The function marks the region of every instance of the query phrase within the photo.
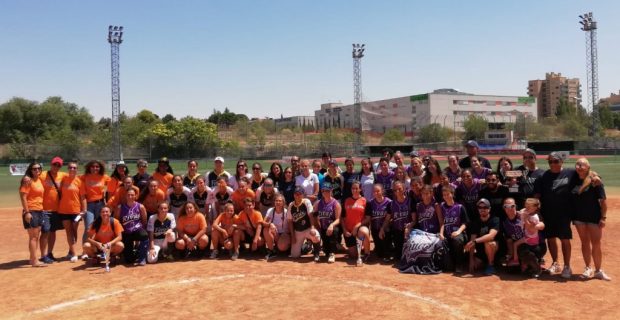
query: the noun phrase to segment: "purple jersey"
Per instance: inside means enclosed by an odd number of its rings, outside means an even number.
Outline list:
[[[406,225],[412,221],[411,216],[411,212],[415,212],[415,201],[409,197],[405,197],[404,201],[402,203],[395,200],[391,201],[391,209],[392,215],[391,226],[393,230],[404,231]]]
[[[332,197],[330,202],[326,204],[324,200],[319,200],[318,207],[316,213],[315,213],[318,219],[321,230],[327,230],[330,224],[334,222],[336,218],[336,208],[338,201]]]
[[[451,206],[448,206],[444,201],[441,205],[441,209],[443,214],[444,224],[444,237],[449,238],[452,233],[456,231],[460,228],[462,224],[466,223],[466,221],[462,221],[468,217],[464,213],[464,209],[461,204],[455,203]]]
[[[389,170],[387,175],[383,175],[383,173],[380,173],[376,174],[375,183],[381,184],[383,187],[384,192],[384,196],[390,198],[392,197],[392,184],[395,179],[395,175],[393,171]]]
[[[524,237],[523,223],[522,222],[518,215],[513,220],[507,219],[503,221],[503,229],[505,238],[510,239],[516,241]]]
[[[141,221],[140,204],[136,202],[133,206],[129,207],[129,206],[125,204],[121,204],[121,209],[119,217],[125,233],[130,233],[144,229]]]
[[[368,203],[366,207],[366,211],[365,215],[371,217],[371,230],[376,232],[380,230],[384,223],[387,214],[391,214],[391,207],[390,203],[393,202],[388,198],[384,197],[383,201],[379,203],[374,199]]]
[[[456,183],[456,182],[461,175],[462,171],[460,168],[455,172],[454,172],[448,167],[444,169],[443,174],[448,178],[450,183]]]
[[[477,173],[476,170],[472,169],[471,172],[473,178],[476,179],[486,179],[487,174],[490,172],[491,172],[491,170],[485,167],[482,167],[482,169],[480,173]]]
[[[439,233],[440,229],[439,226],[439,222],[434,201],[431,201],[430,205],[426,205],[422,202],[418,202],[416,211],[417,219],[417,226],[416,228],[426,232],[433,233]]]
[[[478,196],[481,189],[482,189],[483,185],[479,183],[477,179],[475,179],[471,187],[466,187],[465,184],[461,183],[457,186],[456,191],[457,197],[456,195],[456,200],[465,205],[475,205],[478,200]]]

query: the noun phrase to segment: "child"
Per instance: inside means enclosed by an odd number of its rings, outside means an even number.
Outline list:
[[[465,235],[466,226],[469,222],[465,208],[460,204],[454,202],[454,187],[450,186],[444,186],[442,190],[442,197],[444,201],[440,206],[444,221],[441,231],[448,244],[450,262],[448,268],[450,270],[453,264],[456,273],[461,273],[463,270],[463,264],[465,260],[464,253],[464,246],[466,242],[466,233]]]
[[[537,246],[539,243],[539,237],[538,228],[540,221],[538,214],[540,207],[540,201],[535,198],[528,198],[525,202],[525,208],[519,211],[519,213],[523,229],[524,235],[522,238],[513,243],[513,253],[512,260],[508,265],[519,265],[519,262],[517,252],[517,248],[522,244],[526,244],[529,246]],[[526,268],[527,264],[522,264],[522,268]]]

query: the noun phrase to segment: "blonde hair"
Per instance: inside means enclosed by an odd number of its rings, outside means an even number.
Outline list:
[[[535,198],[527,198],[525,201],[526,206],[528,204],[529,204],[536,207],[536,208],[540,210],[541,204],[539,199]]]
[[[585,158],[579,158],[576,162],[576,164],[580,162],[584,163],[587,167],[587,172],[583,182],[579,189],[578,194],[581,194],[587,188],[591,185],[592,181],[592,179],[590,173],[590,165],[589,161]]]

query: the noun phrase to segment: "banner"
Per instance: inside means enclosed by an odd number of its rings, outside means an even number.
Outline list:
[[[15,164],[10,164],[9,167],[9,171],[11,175],[16,176],[22,176],[25,174],[26,170],[29,165],[29,163],[17,163]]]

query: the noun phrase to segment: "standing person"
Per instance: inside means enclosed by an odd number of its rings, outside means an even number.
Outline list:
[[[224,158],[218,155],[214,160],[214,169],[211,171],[205,174],[207,184],[210,188],[214,188],[217,184],[218,177],[226,177],[228,182],[231,178],[231,174],[227,172],[224,168]]]
[[[485,179],[488,173],[491,172],[491,169],[482,166],[478,157],[474,156],[469,158],[472,166],[471,168],[471,172],[473,176],[473,178],[481,180]]]
[[[255,162],[252,166],[252,176],[250,180],[251,181],[250,185],[249,185],[252,191],[256,192],[257,189],[263,184],[267,174],[263,173],[261,164],[257,162]]]
[[[435,187],[441,183],[442,179],[442,170],[438,161],[433,157],[429,157],[429,164],[424,168],[425,173],[424,176],[423,181],[425,185],[430,185],[433,187]]]
[[[491,169],[491,164],[488,159],[483,157],[479,156],[479,146],[477,142],[473,140],[469,140],[465,145],[466,150],[467,154],[467,157],[465,157],[459,161],[459,166],[464,169],[472,168],[471,157],[477,157],[481,165],[486,168]]]
[[[397,168],[400,168],[404,171],[406,172],[407,169],[403,161],[403,156],[402,152],[398,150],[398,151],[395,152],[393,158],[395,164],[396,164],[396,168],[391,170],[395,170]]]
[[[135,191],[137,197],[139,197],[139,188],[133,185],[133,179],[127,175],[123,180],[121,185],[117,188],[114,195],[107,200],[107,205],[115,208],[121,203],[125,203],[126,199],[126,195],[127,191],[131,189]]]
[[[343,183],[341,203],[344,204],[345,200],[352,196],[351,189],[352,183],[355,181],[359,181],[359,177],[358,173],[354,172],[354,160],[351,158],[346,158],[344,164],[345,162],[345,171],[341,174],[343,179]]]
[[[245,199],[250,198],[254,201],[256,196],[253,190],[249,187],[250,183],[248,179],[243,178],[239,181],[239,185],[238,189],[233,192],[231,196],[231,199],[235,207],[235,211],[238,212],[245,208]]]
[[[211,242],[213,249],[210,255],[210,259],[216,259],[220,248],[223,247],[228,251],[232,257],[233,251],[233,236],[236,225],[234,222],[236,218],[234,207],[231,203],[226,203],[223,208],[223,211],[217,216],[212,225]]]
[[[295,185],[295,180],[293,175],[294,173],[291,167],[286,167],[283,172],[284,178],[281,182],[279,190],[284,195],[285,199],[287,205],[294,201],[294,194],[296,186]]]
[[[388,164],[388,168],[390,171],[397,167],[396,163],[392,162],[393,151],[389,148],[386,148],[382,150],[382,157],[380,158],[384,158],[387,159]],[[377,163],[374,168],[377,173],[380,173],[381,169],[380,167],[380,163]]]
[[[167,191],[167,202],[170,206],[170,210],[175,216],[175,218],[178,218],[178,214],[182,207],[188,202],[194,202],[192,193],[190,189],[183,185],[183,178],[179,175],[175,175],[172,180],[172,185]]]
[[[390,252],[389,239],[391,239],[391,235],[388,230],[389,222],[388,218],[391,213],[391,200],[384,196],[383,186],[379,183],[374,186],[373,191],[374,199],[368,202],[366,206],[364,225],[370,224],[370,229],[375,246],[375,255],[379,258],[383,258],[383,262],[390,262],[391,260],[389,250]]]
[[[422,177],[416,176],[412,178],[411,177],[409,192],[409,197],[413,199],[417,202],[423,201],[422,200],[422,190],[424,186]]]
[[[443,234],[448,246],[450,261],[448,264],[449,270],[452,265],[456,273],[461,273],[463,270],[463,264],[465,261],[464,250],[464,246],[467,240],[465,231],[469,222],[468,216],[464,207],[454,201],[454,188],[450,186],[442,189],[444,202],[442,202],[440,207],[444,221],[443,226]]]
[[[443,174],[448,177],[450,183],[455,183],[460,179],[461,175],[461,167],[457,164],[459,163],[459,159],[457,155],[452,154],[447,157],[448,162],[448,166],[444,169]]]
[[[195,180],[195,187],[191,190],[192,198],[197,205],[199,212],[203,213],[209,221],[209,215],[211,211],[211,203],[209,203],[209,196],[212,191],[206,184],[204,176],[198,176]]]
[[[280,163],[278,162],[273,162],[270,167],[270,172],[269,170],[268,178],[272,179],[275,188],[281,190],[280,184],[284,179],[284,172],[282,167]]]
[[[456,189],[455,198],[456,202],[460,203],[465,207],[470,221],[475,221],[479,219],[479,216],[476,204],[479,198],[479,194],[483,186],[478,179],[473,179],[471,172],[468,168],[462,171],[461,182]]]
[[[111,217],[111,208],[103,205],[97,218],[96,218],[88,231],[88,236],[87,241],[83,245],[83,250],[93,263],[96,261],[98,254],[104,252],[106,247],[111,251],[109,253],[111,257],[115,257],[122,253],[124,249],[122,238],[123,229],[121,224],[118,220]]]
[[[422,189],[421,193],[422,195],[422,201],[418,202],[415,209],[414,224],[417,229],[430,233],[439,235],[443,241],[443,236],[440,232],[443,228],[444,218],[443,220],[442,212],[438,203],[436,203],[433,197],[433,190],[429,185],[425,185]]]
[[[216,217],[218,215],[224,210],[224,205],[227,203],[232,203],[232,199],[233,189],[227,185],[227,178],[222,176],[223,177],[218,178],[216,187],[212,191],[209,196],[207,203],[212,204],[212,211]]]
[[[510,158],[506,156],[502,156],[498,161],[497,170],[496,170],[499,179],[502,184],[506,184],[507,180],[507,172],[513,170],[513,164]]]
[[[394,258],[398,261],[400,261],[402,254],[404,241],[408,235],[406,232],[406,227],[414,221],[416,209],[416,202],[408,196],[405,190],[404,184],[398,181],[396,181],[393,186],[394,198],[391,203],[390,228],[390,232],[392,236],[391,242],[394,244]]]
[[[139,202],[144,205],[147,213],[147,218],[150,218],[150,216],[157,214],[159,205],[166,200],[166,195],[159,187],[159,183],[155,180],[150,180],[148,188],[145,192],[141,193],[140,194],[138,201]]]
[[[525,199],[535,197],[535,182],[538,178],[542,177],[545,171],[537,167],[536,158],[536,152],[532,149],[527,148],[523,152],[523,164],[515,169],[522,172],[522,176],[518,178],[518,192],[521,197],[515,198],[518,210],[519,209],[523,208]]]
[[[159,259],[160,256],[165,259],[172,260],[172,256],[170,250],[174,247],[176,239],[175,229],[176,227],[176,221],[173,213],[169,213],[169,205],[165,202],[159,203],[157,214],[148,218],[147,229],[149,240],[149,252],[147,258],[147,263],[156,263]]]
[[[293,176],[295,177],[301,174],[300,161],[300,160],[299,156],[293,155],[292,157],[291,155],[290,162],[291,166],[290,166],[293,171]]]
[[[465,251],[469,253],[469,270],[471,274],[485,263],[484,275],[491,275],[495,273],[494,262],[495,256],[497,252],[497,243],[494,239],[499,231],[499,218],[490,215],[490,202],[482,197],[477,203],[477,208],[479,211],[479,219],[471,222],[471,240],[465,246]]]
[[[322,186],[323,186],[325,177],[326,173],[327,175],[327,170],[326,168],[324,172],[321,165],[321,161],[316,159],[312,161],[312,173],[316,174],[318,178],[319,182],[319,191]],[[322,195],[319,192],[318,197],[320,199]],[[327,163],[325,166],[327,167]]]
[[[506,219],[506,215],[504,210],[502,206],[504,201],[508,196],[509,189],[506,186],[501,184],[497,173],[490,171],[485,178],[485,184],[483,188],[479,191],[479,197],[487,199],[491,205],[491,214],[499,218],[500,218],[500,223]]]
[[[95,219],[99,217],[100,210],[105,204],[105,192],[107,184],[110,178],[105,173],[105,167],[101,161],[92,160],[87,163],[85,167],[85,174],[80,177],[83,181],[86,193],[87,209],[84,218],[84,230],[82,238],[82,242],[83,244],[87,242],[88,232]]]
[[[131,264],[136,262],[141,266],[146,265],[147,249],[149,245],[149,239],[148,234],[145,228],[147,221],[147,216],[145,207],[136,201],[137,193],[133,188],[126,191],[126,201],[118,206],[115,212],[115,218],[121,222],[123,228],[122,239],[124,247],[123,255],[126,264]],[[137,256],[134,252],[134,243],[138,241]]]
[[[313,245],[314,257],[315,262],[319,262],[319,256],[321,237],[319,232],[315,227],[314,218],[312,214],[313,210],[312,204],[309,199],[304,197],[304,189],[301,187],[296,187],[294,194],[294,200],[289,205],[288,211],[289,213],[288,219],[289,229],[294,233],[291,237],[291,258],[297,258],[301,256],[301,250],[305,240],[311,241]]]
[[[198,162],[195,160],[189,160],[187,163],[187,173],[184,175],[183,180],[183,185],[191,190],[192,189],[196,186],[196,182],[195,182],[198,177],[201,176],[198,172]]]
[[[398,167],[393,170],[394,174],[394,179],[392,185],[397,182],[398,182],[402,183],[405,190],[405,193],[408,193],[410,189],[411,181],[411,180],[408,176],[405,171],[402,167]],[[393,186],[392,187],[393,190]]]
[[[322,247],[323,251],[328,258],[327,263],[335,263],[335,254],[337,250],[337,245],[340,240],[340,228],[339,228],[341,212],[341,206],[339,201],[332,196],[332,186],[326,182],[321,190],[322,195],[322,199],[317,201],[313,207],[317,229],[319,230],[322,241]],[[328,168],[328,172],[333,169],[330,162],[330,168]]]
[[[36,267],[45,266],[41,262],[37,261],[36,255],[37,247],[39,243],[41,234],[41,227],[44,222],[49,224],[49,220],[44,220],[43,213],[43,207],[44,189],[42,181],[40,177],[42,170],[41,164],[35,162],[31,162],[26,170],[25,175],[28,179],[22,179],[21,185],[19,191],[22,208],[22,221],[24,227],[27,231],[29,239],[28,243],[29,253],[29,262],[31,266]],[[52,263],[46,257],[42,252],[42,258],[45,263]]]
[[[50,170],[42,173],[40,177],[43,183],[44,190],[43,205],[44,210],[43,221],[49,221],[49,223],[43,223],[41,230],[42,234],[40,238],[40,247],[42,258],[39,260],[45,263],[50,263],[57,260],[53,255],[53,251],[56,239],[56,231],[64,229],[58,213],[58,207],[60,200],[60,183],[67,173],[59,171],[63,165],[63,160],[59,157],[54,157],[51,162]]]
[[[158,166],[156,170],[152,175],[152,179],[157,180],[159,184],[159,188],[166,193],[172,184],[172,180],[174,176],[173,170],[171,166],[167,157],[161,157],[158,162]]]
[[[234,252],[230,259],[237,260],[239,253],[239,248],[242,242],[250,242],[250,250],[253,252],[264,246],[264,240],[262,237],[263,217],[259,211],[255,210],[254,205],[254,197],[248,197],[243,200],[244,206],[243,210],[238,214],[235,220],[235,231],[233,235],[233,247]]]
[[[77,229],[78,223],[76,219],[79,215],[83,216],[86,211],[87,205],[85,197],[86,193],[84,184],[77,174],[78,166],[76,162],[72,161],[68,163],[69,174],[60,182],[60,190],[61,194],[58,212],[66,232],[67,240],[69,247],[69,252],[66,258],[71,262],[75,262],[79,259],[76,254]]]
[[[124,161],[119,161],[115,166],[114,171],[111,175],[107,185],[107,200],[114,196],[116,192],[122,185],[125,177],[129,176],[129,171],[127,166]]]
[[[259,210],[264,217],[269,209],[273,208],[275,204],[275,200],[277,193],[278,195],[278,190],[274,186],[274,182],[270,178],[266,178],[262,186],[257,189],[255,201],[258,205]]]
[[[607,212],[606,195],[605,190],[603,185],[596,186],[592,184],[592,179],[590,176],[590,162],[585,158],[581,158],[576,161],[575,167],[578,177],[574,183],[571,192],[571,202],[574,209],[572,219],[580,238],[582,255],[586,266],[581,278],[588,278],[592,277],[603,280],[612,280],[601,268],[603,256],[601,246],[602,230],[605,225]],[[591,267],[592,260],[594,260],[594,271]]]
[[[368,202],[374,198],[373,194],[373,190],[376,180],[376,176],[373,167],[372,161],[369,158],[361,160],[361,168],[359,173],[360,185],[362,194]]]
[[[361,182],[357,181],[353,181],[351,188],[352,195],[345,200],[341,216],[341,224],[345,242],[348,249],[348,256],[358,259],[356,265],[361,266],[364,260],[362,257],[357,255],[356,244],[360,241],[360,254],[363,248],[366,257],[368,257],[370,250],[370,231],[366,226],[362,225],[365,215],[365,211],[367,200],[361,194]]]
[[[319,191],[319,182],[318,178],[315,173],[310,172],[309,161],[305,159],[301,161],[300,166],[301,173],[295,178],[295,183],[296,187],[303,187],[305,196],[312,202],[317,200]]]
[[[423,177],[424,173],[424,167],[421,159],[417,151],[412,151],[410,154],[410,164],[408,168],[407,169],[407,174],[408,174],[410,178],[419,177]]]
[[[338,163],[334,160],[330,160],[328,167],[327,173],[325,175],[323,185],[329,185],[332,193],[332,197],[339,201],[342,199],[342,192],[344,180],[342,176],[338,172]]]
[[[291,241],[290,232],[288,225],[288,210],[287,210],[284,197],[280,194],[275,194],[274,206],[267,211],[263,224],[263,234],[267,248],[266,261],[276,256],[277,252],[285,252],[289,250]]]
[[[175,244],[176,249],[184,253],[182,257],[186,258],[193,254],[197,257],[201,255],[202,252],[208,249],[209,243],[208,238],[206,233],[207,229],[207,224],[206,219],[203,214],[199,212],[195,203],[191,202],[186,202],[179,212],[177,223],[178,238]]]
[[[392,184],[395,178],[395,175],[393,171],[389,169],[389,159],[384,157],[379,160],[379,166],[378,164],[379,171],[376,177],[376,183],[381,184],[383,192],[384,192],[384,196],[391,199],[393,197],[392,190]]]
[[[319,161],[319,165],[322,167],[319,170],[320,174],[324,175],[327,173],[329,165],[329,163],[332,159],[331,153],[329,152],[325,152],[322,154],[321,161]],[[317,175],[319,174],[315,172]]]
[[[133,176],[133,184],[139,188],[141,194],[148,191],[148,187],[151,176],[147,173],[148,166],[148,162],[143,159],[139,159],[136,164],[138,172]]]
[[[253,176],[249,173],[248,172],[248,168],[247,163],[243,160],[238,160],[236,166],[236,170],[234,175],[228,180],[228,184],[233,190],[233,191],[237,189],[239,181],[244,177],[249,181],[252,177]]]

